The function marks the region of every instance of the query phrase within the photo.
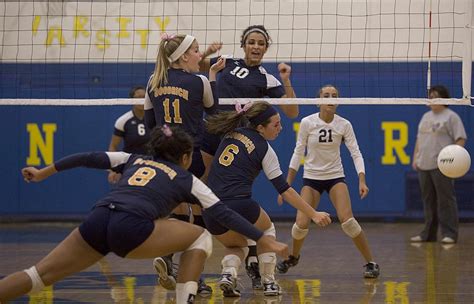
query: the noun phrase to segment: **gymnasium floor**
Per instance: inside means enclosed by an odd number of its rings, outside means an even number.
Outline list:
[[[241,274],[242,298],[223,298],[221,292],[214,287],[218,277],[222,247],[215,242],[215,251],[207,264],[204,273],[206,280],[215,290],[214,295],[207,298],[198,297],[197,303],[305,303],[474,303],[474,223],[462,223],[460,230],[460,242],[456,245],[442,245],[438,243],[411,244],[406,240],[421,229],[422,224],[394,223],[362,223],[377,261],[381,266],[381,277],[375,280],[362,279],[362,259],[349,239],[342,234],[338,224],[333,224],[323,229],[313,226],[305,245],[299,265],[278,278],[285,293],[279,297],[263,297],[262,291],[251,291],[249,280],[245,274]],[[155,285],[156,279],[150,260],[124,260],[110,254],[106,258],[110,273],[103,273],[97,264],[44,290],[41,295],[34,297],[23,297],[13,303],[174,303],[174,295]],[[29,267],[45,254],[73,228],[74,224],[0,224],[0,278],[16,270]],[[280,240],[290,242],[291,223],[278,223],[277,230]],[[113,286],[116,292],[113,300],[110,293]]]

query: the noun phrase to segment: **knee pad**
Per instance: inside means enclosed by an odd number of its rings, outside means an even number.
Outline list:
[[[272,236],[276,238],[276,231],[275,227],[273,223],[272,222],[270,227],[271,228],[269,228],[264,231],[264,235]]]
[[[45,286],[35,266],[30,267],[32,268],[26,269],[24,270],[29,277],[30,277],[32,283],[32,287],[29,293],[30,294],[34,294],[39,292],[44,289]]]
[[[355,218],[354,219],[353,217],[341,224],[342,229],[349,237],[354,238],[358,236],[361,232],[362,231],[361,227]]]
[[[203,250],[206,254],[207,258],[208,257],[212,254],[212,237],[210,233],[206,230],[204,230],[202,234],[184,251],[187,251],[197,249]]]
[[[298,227],[296,223],[294,223],[291,233],[292,237],[296,240],[300,240],[305,238],[308,233],[309,229],[303,229],[299,227]]]

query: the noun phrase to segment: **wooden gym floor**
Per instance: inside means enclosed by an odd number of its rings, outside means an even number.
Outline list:
[[[242,298],[223,298],[221,292],[216,287],[223,250],[221,245],[214,241],[214,253],[205,266],[204,277],[214,290],[214,294],[208,298],[198,297],[197,303],[209,304],[220,303],[401,303],[474,303],[474,223],[461,223],[459,244],[445,245],[434,243],[411,244],[407,239],[420,231],[422,223],[362,223],[376,260],[381,265],[381,276],[376,280],[363,279],[362,274],[364,262],[349,238],[344,235],[336,222],[325,229],[317,228],[313,225],[304,247],[300,263],[286,274],[276,276],[285,293],[278,297],[264,297],[261,291],[252,291],[246,272],[241,271]],[[25,296],[11,303],[174,303],[174,294],[156,285],[156,277],[150,260],[125,260],[109,254],[106,258],[109,270],[105,272],[97,265],[46,288],[40,295],[33,297]],[[14,271],[32,266],[71,231],[75,224],[0,224],[0,278]],[[278,238],[285,242],[290,242],[291,223],[277,223]],[[114,286],[114,296],[110,295]]]

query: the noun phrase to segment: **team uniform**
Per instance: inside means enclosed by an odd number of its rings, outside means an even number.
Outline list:
[[[340,146],[344,142],[350,153],[358,174],[365,173],[364,161],[357,142],[351,123],[335,113],[332,121],[328,123],[320,118],[320,113],[316,113],[302,119],[295,148],[290,163],[290,168],[298,171],[303,156],[305,156],[303,179],[304,186],[308,186],[320,193],[331,191],[332,187],[339,183],[345,183],[345,177],[340,154]],[[366,238],[356,239],[362,233],[362,229],[354,217],[341,221],[341,227],[345,234],[352,238],[361,253],[367,261],[364,273],[364,278],[378,278],[380,271],[379,265],[372,261]],[[279,273],[286,273],[289,268],[297,265],[300,257],[299,255],[291,255],[286,259],[277,263],[276,268]],[[308,227],[299,227],[296,221],[292,228],[292,237],[295,242],[304,240],[308,232]],[[350,199],[347,205],[350,209]]]
[[[97,202],[85,221],[80,225],[79,230],[83,238],[90,246],[103,255],[113,252],[120,256],[124,257],[148,238],[154,229],[154,220],[167,217],[175,207],[184,201],[200,205],[207,216],[216,220],[220,223],[257,241],[263,234],[240,216],[226,207],[207,186],[189,172],[176,164],[152,157],[121,152],[93,152],[75,154],[64,158],[55,163],[55,168],[60,171],[77,167],[85,167],[103,169],[110,169],[123,175],[116,187],[111,190],[107,196]]]
[[[204,129],[203,118],[204,109],[211,114],[215,108],[214,105],[213,89],[215,83],[211,84],[205,76],[192,74],[180,69],[169,68],[168,71],[168,83],[160,87],[153,91],[148,87],[145,99],[145,118],[147,126],[151,129],[157,125],[161,125],[177,126],[182,127],[187,133],[191,135],[194,141],[194,146],[193,161],[190,170],[193,174],[199,177],[203,175],[205,169],[200,152],[200,148]]]
[[[349,150],[358,174],[365,173],[364,161],[357,142],[351,123],[335,113],[334,119],[328,123],[319,118],[319,113],[315,113],[302,119],[299,130],[297,142],[291,159],[289,167],[297,171],[300,165],[302,158],[305,157],[303,179],[303,184],[312,188],[322,194],[325,191],[329,192],[334,185],[340,182],[345,182],[345,177],[340,152],[341,143],[344,142],[346,146]]]
[[[114,130],[113,134],[119,137],[123,138],[123,151],[128,153],[141,154],[145,154],[145,150],[144,145],[148,142],[149,138],[149,129],[146,127],[144,119],[139,119],[134,113],[132,109],[119,117],[116,121],[114,125]]]
[[[230,208],[234,210],[252,223],[256,222],[260,213],[260,205],[252,199],[252,185],[255,179],[262,170],[278,192],[281,193],[285,192],[289,186],[282,174],[277,156],[272,148],[266,140],[255,130],[248,128],[238,128],[233,132],[225,136],[220,144],[212,164],[208,179],[208,185],[217,196]],[[223,234],[229,229],[224,227],[213,219],[204,217],[208,230],[214,234]]]
[[[261,98],[265,97],[276,98],[280,98],[285,95],[285,91],[280,81],[266,71],[261,65],[253,66],[246,66],[244,59],[239,59],[227,58],[225,66],[217,75],[217,96],[220,98]],[[205,132],[205,134],[201,150],[211,155],[215,155],[221,139],[220,136]],[[218,110],[223,111],[231,111],[235,109],[233,105],[218,105]],[[209,59],[211,65],[217,62],[218,57]]]

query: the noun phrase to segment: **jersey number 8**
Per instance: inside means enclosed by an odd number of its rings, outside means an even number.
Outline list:
[[[149,181],[155,177],[156,173],[155,169],[154,169],[147,167],[142,167],[137,170],[128,180],[128,184],[134,186],[145,186]]]

